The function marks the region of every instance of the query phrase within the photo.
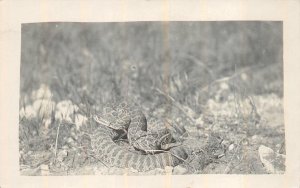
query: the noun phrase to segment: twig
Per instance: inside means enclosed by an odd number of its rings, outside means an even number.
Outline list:
[[[102,161],[104,160],[99,159],[99,158],[92,154],[88,154],[89,157],[92,157],[104,165],[105,167],[109,168],[112,166],[110,165],[109,165],[104,162]]]
[[[169,151],[161,151],[164,153],[168,153],[177,158],[183,161],[184,162],[186,162],[186,160],[182,158],[177,155],[174,154]]]
[[[57,148],[58,140],[59,132],[61,124],[60,122],[57,129],[56,141],[55,144],[55,159],[57,155]]]
[[[143,150],[147,153],[151,153],[158,152],[167,152],[164,150]]]

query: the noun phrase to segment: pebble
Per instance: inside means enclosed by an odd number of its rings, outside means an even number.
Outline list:
[[[60,163],[61,162],[67,157],[68,153],[66,150],[61,150],[57,155],[57,159]]]
[[[265,168],[267,172],[272,173],[284,173],[285,169],[285,159],[286,159],[285,155],[280,154],[275,152],[270,148],[263,145],[261,145],[258,150],[260,159]]]
[[[174,166],[173,173],[175,175],[182,175],[187,173],[188,171],[189,170],[179,165],[175,167]]]
[[[253,135],[251,138],[254,140],[257,140],[258,138],[258,136],[257,135]]]
[[[229,151],[233,150],[235,147],[234,143],[233,145],[232,143],[228,148]]]

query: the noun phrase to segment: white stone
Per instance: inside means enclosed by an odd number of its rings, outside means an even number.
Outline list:
[[[51,117],[51,115],[55,108],[55,102],[52,101],[48,99],[38,99],[33,102],[33,108],[38,115],[39,115],[39,117],[43,118],[47,118]]]
[[[32,105],[28,105],[25,107],[21,108],[20,112],[19,113],[20,117],[23,118],[24,118],[24,117],[28,119],[36,117],[37,114]]]
[[[174,166],[173,174],[175,175],[179,175],[186,174],[188,171],[189,170],[179,165],[175,167]]]
[[[41,84],[39,89],[34,91],[33,91],[31,96],[33,100],[40,99],[51,99],[53,95],[48,86],[44,84]]]
[[[228,148],[229,151],[233,150],[235,147],[234,143],[233,145],[232,143]]]
[[[76,114],[75,117],[75,123],[77,131],[82,125],[83,125],[87,122],[88,118],[87,117],[80,114]]]
[[[78,107],[78,106],[73,104],[70,100],[65,100],[58,103],[57,103],[56,107],[55,118],[61,121],[64,120],[69,122],[73,122],[71,115],[77,112],[79,108]]]
[[[282,155],[275,152],[270,148],[263,145],[261,145],[258,150],[259,152],[260,159],[264,166],[267,172],[272,173],[283,173],[285,169],[284,170],[285,164],[285,155]]]

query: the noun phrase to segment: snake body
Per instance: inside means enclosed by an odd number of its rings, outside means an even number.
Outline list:
[[[127,102],[119,102],[119,103],[110,105],[109,107],[105,108],[104,112],[100,117],[94,119],[99,123],[91,138],[92,148],[98,159],[111,166],[123,168],[132,168],[138,171],[142,172],[158,168],[163,168],[167,166],[176,166],[183,162],[188,156],[183,147],[180,146],[172,148],[168,151],[164,151],[160,153],[150,154],[149,153],[143,154],[139,152],[131,151],[115,143],[115,141],[118,136],[117,130],[126,130],[129,143],[138,149],[142,149],[146,148],[155,149],[160,146],[160,142],[154,140],[157,136],[150,136],[147,132],[147,124],[145,116],[140,109],[133,105],[131,105]],[[149,140],[154,141],[154,144],[148,144]]]

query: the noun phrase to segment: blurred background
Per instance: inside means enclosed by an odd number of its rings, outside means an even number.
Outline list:
[[[229,22],[145,22],[111,23],[32,23],[22,25],[21,78],[21,97],[39,88],[41,83],[48,85],[54,93],[54,97],[59,100],[68,99],[79,102],[80,96],[85,95],[96,101],[105,101],[113,95],[127,95],[145,100],[152,100],[153,94],[153,89],[157,88],[169,94],[177,100],[188,105],[203,104],[209,98],[215,95],[214,84],[223,79],[231,83],[233,79],[238,88],[242,88],[250,94],[275,93],[282,98],[283,93],[283,59],[282,22],[260,22],[256,21],[238,22]]]

